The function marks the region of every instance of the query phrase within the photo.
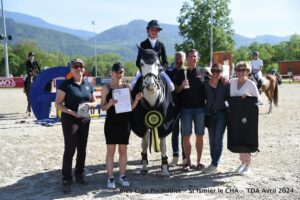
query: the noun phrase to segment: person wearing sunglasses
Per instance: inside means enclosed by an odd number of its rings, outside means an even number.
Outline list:
[[[248,75],[250,72],[250,65],[244,61],[239,61],[236,65],[234,69],[237,77],[230,80],[230,96],[240,96],[244,98],[247,96],[253,96],[258,98],[258,102],[260,102],[261,98],[258,90],[254,82],[249,79],[248,80]],[[240,157],[241,165],[237,168],[236,172],[240,174],[248,174],[250,173],[251,155],[250,153],[239,153]]]
[[[225,102],[226,102],[229,96],[229,84],[227,80],[222,76],[223,66],[217,63],[212,65],[211,72],[211,79],[204,82],[204,87],[206,99],[206,105],[205,103],[206,111],[208,116],[209,124],[208,128],[209,140],[211,163],[208,167],[203,170],[203,173],[210,174],[217,172],[217,170],[220,160],[223,148],[223,142],[224,134],[227,122],[226,106]]]
[[[131,129],[130,118],[130,112],[116,113],[115,109],[115,105],[117,102],[117,100],[113,99],[113,90],[122,88],[126,88],[130,89],[128,85],[122,82],[124,75],[124,65],[119,62],[113,64],[111,74],[112,79],[112,83],[107,85],[103,87],[101,94],[101,109],[107,113],[106,120],[105,118],[104,132],[107,146],[106,165],[107,173],[108,177],[107,182],[107,188],[112,189],[116,188],[113,171],[114,165],[114,155],[116,150],[116,146],[118,145],[119,159],[119,172],[120,170],[119,182],[122,187],[129,187],[130,184],[126,177],[127,153],[127,146],[129,142],[130,133]],[[135,98],[131,105],[133,110],[136,107],[139,101],[143,97],[142,93],[138,93]]]
[[[79,184],[85,184],[87,183],[84,177],[84,170],[86,154],[86,149],[90,123],[90,116],[81,116],[78,112],[79,106],[81,105],[87,108],[87,112],[89,108],[97,106],[94,88],[91,84],[83,79],[83,74],[85,70],[85,63],[80,59],[76,58],[71,63],[71,71],[74,76],[70,79],[62,82],[57,91],[55,102],[55,106],[62,111],[61,120],[62,127],[64,138],[64,143],[65,145],[64,150],[62,171],[63,179],[63,193],[71,193],[71,184],[73,179],[72,172],[72,162],[75,151],[77,151],[77,156],[75,170],[75,181]]]

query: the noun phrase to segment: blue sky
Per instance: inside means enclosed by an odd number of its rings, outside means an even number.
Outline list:
[[[91,22],[94,20],[96,24],[96,32],[100,32],[117,25],[126,24],[135,19],[142,19],[148,21],[155,18],[163,23],[174,24],[178,24],[176,19],[179,15],[179,11],[182,5],[185,0],[153,0],[149,1],[145,0],[3,0],[5,10],[23,13],[41,18],[50,23],[76,29],[80,29],[84,30],[93,31],[93,26]],[[270,34],[280,36],[290,35],[295,33],[300,34],[300,0],[231,0],[230,8],[231,10],[231,16],[234,22],[233,27],[236,33],[249,37],[254,37],[258,35]]]

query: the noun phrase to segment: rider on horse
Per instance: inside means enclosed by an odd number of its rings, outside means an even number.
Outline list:
[[[34,52],[29,52],[28,55],[28,60],[27,60],[25,65],[26,67],[26,77],[24,81],[24,91],[27,97],[27,111],[29,114],[30,116],[31,109],[29,99],[29,93],[31,85],[33,80],[36,76],[37,74],[41,72],[40,66],[39,66],[38,62],[34,60]]]
[[[259,60],[259,52],[257,51],[253,51],[252,57],[253,55],[253,60],[251,62],[252,70],[251,72],[254,76],[257,82],[257,87],[261,94],[261,88],[263,84],[262,78],[262,74],[263,62],[260,58]]]
[[[158,38],[158,34],[162,29],[159,24],[160,23],[156,20],[152,20],[147,24],[146,31],[147,29],[148,38],[139,44],[142,49],[150,49],[154,50],[157,54],[160,64],[164,69],[168,66],[166,50],[164,44],[160,41],[156,38]],[[168,83],[168,85],[173,87],[172,91],[174,88],[173,83],[165,72],[162,72],[161,75],[165,78]],[[138,73],[131,83],[131,88],[135,88],[134,87],[137,81],[141,76],[141,72],[138,72]],[[139,50],[136,61],[136,65],[140,70],[141,64],[141,54]]]
[[[40,66],[39,66],[38,62],[34,60],[34,56],[35,56],[34,52],[29,52],[28,55],[28,60],[26,62],[26,69],[27,75],[29,79],[32,77],[34,77],[39,73],[41,72]]]

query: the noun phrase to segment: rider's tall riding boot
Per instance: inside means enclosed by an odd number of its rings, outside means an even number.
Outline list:
[[[258,81],[257,87],[260,94],[262,93],[262,80],[261,79],[259,80]]]

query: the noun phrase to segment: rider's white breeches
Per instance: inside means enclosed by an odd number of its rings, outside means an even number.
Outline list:
[[[260,71],[253,71],[253,72],[255,75],[257,79],[257,80],[261,80],[262,76],[262,72]]]
[[[171,91],[174,91],[175,89],[173,82],[171,80],[168,75],[164,72],[162,72],[161,75],[166,79],[167,83],[170,88]],[[132,81],[130,85],[130,88],[133,89],[138,79],[138,78],[142,76],[141,72],[139,71],[138,73]]]

